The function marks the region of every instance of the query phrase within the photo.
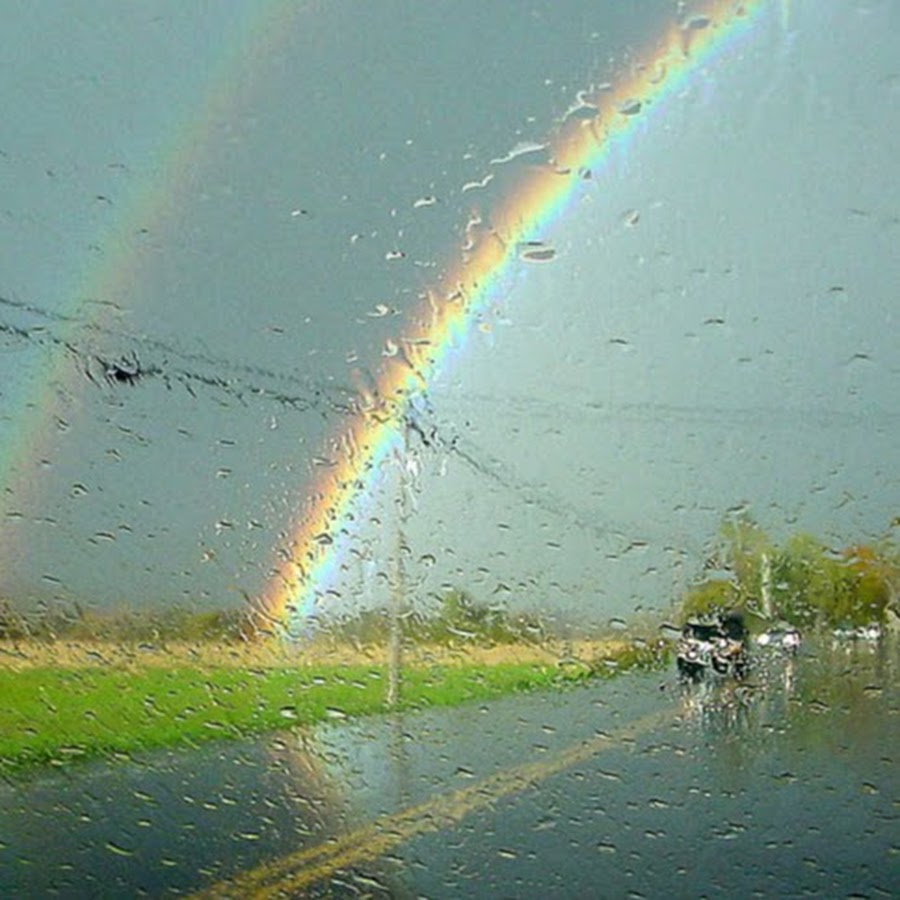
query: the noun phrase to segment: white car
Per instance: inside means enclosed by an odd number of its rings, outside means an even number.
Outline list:
[[[882,631],[880,625],[871,625],[855,628],[842,628],[836,629],[832,632],[834,637],[843,640],[857,640],[876,641],[880,639],[882,635]]]
[[[783,650],[790,653],[796,653],[800,646],[802,639],[800,632],[795,628],[780,628],[766,631],[760,634],[756,638],[756,643],[761,647]]]

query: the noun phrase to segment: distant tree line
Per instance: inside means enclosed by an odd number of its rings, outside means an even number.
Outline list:
[[[480,604],[463,590],[452,589],[440,598],[437,608],[427,613],[411,610],[404,614],[401,619],[404,638],[411,641],[444,645],[467,643],[486,645],[521,643],[538,643],[546,637],[545,625],[535,616],[522,613],[512,614],[503,607]],[[339,638],[365,644],[382,644],[388,641],[391,626],[389,612],[383,609],[370,609],[348,616],[328,626],[328,632]]]
[[[185,606],[174,606],[144,610],[124,610],[86,609],[80,604],[42,604],[30,613],[20,612],[8,601],[0,600],[0,641],[35,640],[110,641],[122,643],[164,643],[168,641],[237,641],[251,636],[253,631],[248,613],[243,609],[196,610]]]
[[[164,645],[168,641],[207,642],[229,642],[254,639],[275,634],[271,627],[262,627],[255,607],[199,610],[185,605],[146,609],[113,609],[85,608],[80,604],[42,604],[28,614],[20,611],[8,601],[0,600],[0,641],[36,640],[109,641],[128,644],[147,643]],[[508,613],[504,608],[479,604],[463,590],[450,590],[427,615],[419,611],[408,611],[402,618],[403,633],[406,640],[447,645],[466,642],[485,645],[542,641],[546,636],[545,627],[535,616]],[[322,631],[335,638],[360,643],[382,644],[388,642],[391,625],[388,612],[382,608],[364,610],[350,616],[325,620],[321,625]]]
[[[796,626],[856,627],[885,623],[890,612],[900,614],[900,551],[890,535],[876,542],[835,548],[808,533],[797,533],[778,545],[747,513],[724,521],[720,529],[717,546],[705,564],[706,577],[687,591],[680,608],[684,619],[728,608],[740,608],[764,618],[781,620]]]

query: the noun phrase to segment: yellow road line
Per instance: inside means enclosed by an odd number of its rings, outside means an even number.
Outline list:
[[[201,898],[266,898],[289,895],[326,879],[339,870],[378,858],[399,845],[419,835],[452,827],[474,811],[491,805],[501,798],[526,790],[547,778],[616,746],[628,743],[673,718],[671,709],[645,716],[608,734],[601,734],[573,745],[546,759],[522,764],[495,774],[465,788],[437,795],[424,802],[374,820],[366,825],[324,843],[268,861],[257,867],[217,883],[194,895],[197,900]]]

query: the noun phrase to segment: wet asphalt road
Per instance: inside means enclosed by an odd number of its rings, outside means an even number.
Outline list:
[[[509,698],[489,704],[339,725],[186,751],[151,754],[135,762],[87,765],[0,787],[0,896],[160,896],[208,890],[219,896],[568,897],[611,896],[896,896],[900,891],[900,785],[895,758],[900,741],[900,668],[897,640],[874,644],[805,647],[799,658],[761,657],[748,684],[679,685],[671,672],[631,675],[558,694]]]

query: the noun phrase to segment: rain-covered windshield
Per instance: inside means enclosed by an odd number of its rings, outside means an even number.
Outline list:
[[[0,893],[120,896],[208,891],[217,896],[529,896],[892,893],[896,855],[897,617],[900,612],[898,319],[900,192],[900,8],[890,0],[727,0],[488,3],[241,0],[223,4],[6,3],[0,175],[4,256],[0,280],[0,676]]]

